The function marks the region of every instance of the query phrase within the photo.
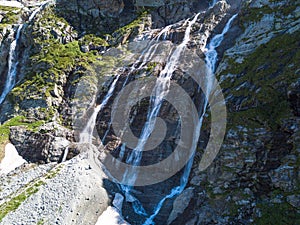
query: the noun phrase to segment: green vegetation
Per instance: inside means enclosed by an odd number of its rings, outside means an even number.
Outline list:
[[[20,8],[5,6],[0,6],[0,13],[3,17],[1,23],[0,22],[0,27],[3,27],[7,25],[8,24],[14,24],[18,23],[19,17],[20,17],[19,14],[21,10]]]
[[[6,142],[2,142],[4,143],[0,144],[0,163],[5,156],[5,145],[8,143]]]
[[[43,225],[45,223],[44,219],[40,219],[37,223],[37,225]]]
[[[47,7],[43,12],[43,14],[39,14],[36,21],[28,26],[28,31],[32,31],[33,42],[31,45],[29,65],[26,68],[24,79],[14,88],[8,96],[8,98],[12,103],[21,107],[24,105],[34,105],[39,112],[38,117],[46,121],[51,120],[58,109],[58,104],[52,104],[54,99],[59,97],[63,92],[63,86],[68,85],[75,86],[82,77],[90,77],[91,83],[97,83],[97,79],[104,74],[109,75],[114,67],[123,59],[116,57],[103,57],[98,54],[97,50],[86,52],[81,51],[81,46],[88,45],[97,48],[101,46],[108,46],[109,44],[102,38],[93,34],[87,34],[78,40],[72,38],[77,36],[77,33],[64,18],[57,15],[53,7]],[[133,29],[138,26],[140,26],[146,13],[142,13],[136,20],[124,27],[119,29],[118,32],[122,33]]]
[[[86,45],[93,44],[95,46],[109,46],[109,44],[104,39],[93,34],[88,34],[86,35],[79,40],[79,43],[82,47],[82,45]]]
[[[149,12],[145,11],[141,13],[140,14],[135,20],[134,20],[130,23],[116,30],[112,35],[113,37],[117,37],[117,39],[123,38],[125,37],[126,41],[130,36],[134,36],[138,34],[142,25],[145,24],[146,24],[145,19],[145,17],[149,14],[147,13]],[[124,42],[124,40],[123,40],[120,42]],[[117,40],[118,43],[120,40]]]
[[[149,62],[147,65],[146,71],[147,70],[148,72],[152,72],[154,70],[158,63],[156,62]]]
[[[250,22],[257,22],[261,20],[263,16],[270,14],[274,14],[276,17],[281,18],[284,16],[286,17],[287,16],[295,11],[297,7],[297,3],[294,2],[296,1],[290,1],[286,4],[271,8],[270,6],[264,6],[256,8],[244,7],[240,15],[240,25],[245,28],[244,25]],[[275,3],[279,0],[272,0],[270,1]]]
[[[33,27],[34,47],[31,56],[31,62],[26,77],[26,81],[17,87],[12,92],[15,98],[20,98],[21,101],[26,95],[26,97],[33,93],[38,93],[42,94],[42,99],[46,99],[51,96],[51,92],[54,88],[54,84],[59,82],[63,74],[68,74],[76,67],[84,66],[87,67],[92,62],[96,61],[95,55],[92,53],[82,53],[80,49],[78,41],[69,42],[65,44],[63,44],[57,35],[61,32],[61,37],[66,36],[63,32],[67,27],[68,23],[63,18],[56,16],[51,6],[44,11],[43,17],[36,22],[37,27]],[[47,27],[48,29],[41,31],[39,27]],[[46,35],[49,38],[45,39]]]
[[[271,14],[275,12],[276,11],[268,6],[262,6],[264,7],[256,8],[244,8],[240,17],[240,22],[244,23],[245,22],[257,22],[261,20],[263,16],[267,14]]]
[[[266,44],[261,46],[253,53],[246,58],[243,63],[239,63],[229,60],[229,68],[221,74],[236,74],[239,79],[233,79],[229,78],[220,84],[227,95],[232,95],[237,99],[243,99],[242,103],[239,103],[239,110],[233,102],[228,105],[229,111],[229,127],[234,124],[244,125],[250,128],[264,126],[274,129],[282,124],[282,119],[287,118],[291,115],[291,112],[287,98],[287,88],[291,83],[296,81],[299,76],[299,70],[300,52],[296,50],[299,49],[299,39],[300,31],[293,34],[285,34],[274,38]]]
[[[275,225],[273,224],[280,225],[289,225],[300,224],[300,214],[296,212],[298,211],[297,210],[287,203],[278,204],[260,203],[262,204],[258,204],[258,208],[260,208],[261,209],[262,217],[256,219],[255,223],[258,225]]]
[[[103,65],[104,63],[100,62],[101,58],[97,55],[97,51],[91,51],[87,53],[83,53],[80,49],[81,45],[92,43],[95,45],[108,46],[107,42],[101,38],[91,34],[86,35],[78,41],[72,41],[65,43],[62,42],[60,38],[70,34],[71,33],[65,34],[64,31],[70,28],[67,21],[63,18],[58,16],[54,13],[53,8],[49,7],[44,12],[42,17],[36,23],[36,27],[33,27],[34,46],[32,50],[30,66],[29,66],[27,75],[25,76],[26,81],[17,87],[12,92],[15,98],[20,98],[21,101],[25,96],[29,96],[33,93],[42,93],[43,100],[51,96],[51,92],[54,88],[54,84],[61,82],[63,76],[68,76],[74,70],[83,72],[87,71],[94,71],[94,67],[98,65]],[[40,27],[49,28],[45,30],[41,31]]]
[[[146,11],[143,12],[134,20],[130,23],[125,26],[122,27],[117,30],[116,32],[120,33],[125,34],[132,31],[132,30],[136,30],[134,29],[139,28],[140,25],[143,24],[145,16],[147,16],[148,12]]]
[[[39,190],[39,187],[45,183],[41,181],[39,181],[28,187],[22,192],[16,196],[12,198],[7,202],[3,203],[4,204],[0,205],[0,223],[4,217],[9,213],[16,210],[26,199]]]
[[[52,178],[56,177],[56,175],[60,172],[63,167],[63,165],[61,164],[54,169],[49,172],[45,177],[47,179],[54,179]]]
[[[30,55],[30,62],[26,69],[27,69],[23,82],[16,86],[8,96],[11,102],[19,104],[25,101],[30,101],[30,104],[36,104],[40,113],[42,119],[48,121],[53,117],[57,108],[51,104],[53,97],[57,97],[56,93],[60,94],[61,88],[67,80],[66,79],[69,75],[79,78],[84,74],[95,75],[99,65],[105,64],[100,61],[100,57],[95,50],[84,54],[80,49],[80,45],[89,42],[106,46],[108,44],[102,39],[92,35],[87,35],[79,41],[73,41],[69,40],[71,33],[75,34],[64,18],[57,16],[54,12],[52,6],[43,10],[43,16],[38,18],[33,25],[29,26],[28,30],[32,29],[33,43]],[[67,35],[68,42],[62,41]],[[74,85],[77,83],[70,78]]]

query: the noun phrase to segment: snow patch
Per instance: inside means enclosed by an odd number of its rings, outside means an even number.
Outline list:
[[[5,156],[2,160],[0,164],[0,175],[3,174],[7,174],[23,164],[26,163],[26,159],[25,161],[18,153],[14,145],[10,143],[8,143],[5,147]]]
[[[130,225],[129,223],[124,220],[121,214],[123,201],[124,201],[124,197],[119,193],[116,193],[114,199],[112,203],[113,207],[111,206],[110,206],[106,209],[98,219],[96,224],[94,225]]]
[[[114,207],[109,206],[106,211],[104,211],[100,217],[98,219],[96,224],[95,225],[130,225],[130,224],[125,221],[120,214],[118,210]]]

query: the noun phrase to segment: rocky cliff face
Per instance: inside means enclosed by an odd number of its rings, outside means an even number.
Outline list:
[[[147,92],[147,82],[159,75],[168,62],[168,55],[184,40],[188,25],[187,18],[193,19],[196,13],[201,12],[191,27],[189,40],[184,51],[189,57],[178,62],[171,81],[179,84],[190,97],[199,111],[203,110],[204,95],[188,74],[195,71],[191,65],[192,61],[198,62],[197,73],[205,74],[205,56],[207,45],[215,35],[221,33],[228,20],[233,14],[237,15],[219,48],[216,75],[224,94],[227,108],[227,126],[225,138],[219,153],[211,165],[204,171],[200,171],[198,166],[210,133],[210,111],[205,114],[197,149],[186,187],[181,194],[166,200],[153,221],[158,224],[299,224],[300,197],[299,192],[300,166],[299,162],[300,112],[299,47],[300,1],[284,0],[220,1],[210,8],[213,1],[134,1],[128,0],[102,1],[58,0],[44,6],[30,19],[40,2],[23,1],[25,8],[0,6],[0,93],[4,88],[8,76],[10,44],[15,40],[18,24],[24,24],[18,44],[18,60],[16,84],[0,106],[0,161],[4,156],[4,146],[9,142],[13,143],[19,153],[28,163],[7,175],[0,175],[0,224],[22,223],[31,224],[96,224],[98,217],[106,210],[115,194],[120,193],[126,196],[122,209],[115,210],[131,224],[143,224],[153,213],[157,205],[175,186],[180,184],[185,168],[170,178],[157,184],[135,187],[130,196],[125,194],[118,185],[110,181],[103,171],[104,165],[98,159],[103,159],[104,153],[110,153],[116,158],[128,156],[132,150],[123,146],[122,140],[110,124],[115,109],[113,105],[119,94],[130,82],[143,81],[145,85],[143,91]],[[170,155],[180,139],[180,115],[168,101],[162,103],[159,116],[167,122],[167,136],[157,150],[145,152],[142,157],[142,165],[154,164]],[[96,105],[103,103],[109,94],[112,85],[116,86],[96,118],[96,131],[105,144],[97,149],[90,143],[80,143],[80,132],[89,121]],[[132,132],[138,137],[142,132],[149,106],[149,97],[132,106],[130,117]],[[156,35],[161,43],[156,47],[158,54],[137,62],[141,55],[148,55],[143,51]],[[136,212],[133,196],[139,200],[148,215]],[[96,138],[91,141],[96,147],[100,140]],[[83,118],[78,124],[74,117]],[[132,102],[121,106],[127,109]],[[138,87],[133,93],[141,94]],[[131,96],[133,102],[137,98]]]
[[[236,30],[238,26],[242,29],[234,44],[226,43],[220,48],[220,52],[225,51],[218,68],[217,75],[226,98],[228,114],[227,134],[218,157],[206,172],[200,172],[196,166],[191,176],[190,187],[194,188],[193,197],[183,214],[185,219],[189,216],[191,223],[204,224],[214,222],[221,224],[233,223],[238,224],[266,224],[270,223],[287,224],[293,224],[299,221],[298,213],[299,207],[295,203],[300,201],[298,193],[299,187],[299,119],[294,106],[300,100],[291,100],[291,95],[295,95],[295,88],[299,81],[299,68],[296,63],[298,59],[299,37],[299,7],[296,2],[268,1],[252,1],[249,6],[241,10],[240,17],[232,31]],[[173,224],[179,223],[183,220],[176,219]],[[190,196],[185,192],[183,196]],[[291,4],[287,9],[286,4]]]

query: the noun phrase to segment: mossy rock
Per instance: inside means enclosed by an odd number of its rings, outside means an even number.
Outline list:
[[[261,217],[255,219],[255,224],[260,225],[274,225],[272,224],[281,225],[291,225],[300,224],[300,215],[297,211],[297,210],[287,203],[278,204],[274,203],[275,204],[267,203],[260,203],[259,202],[258,207],[261,211]]]
[[[139,16],[134,20],[128,24],[122,27],[121,27],[112,34],[113,40],[112,44],[116,44],[119,43],[123,44],[127,42],[129,40],[133,38],[142,32],[147,26],[151,26],[151,24],[149,22],[149,13],[146,11],[142,12],[141,12]]]
[[[251,54],[245,58],[242,63],[238,63],[230,59],[228,61],[228,68],[220,73],[224,78],[229,74],[233,74],[235,78],[228,78],[221,82],[221,86],[224,91],[226,97],[230,97],[231,100],[228,102],[229,118],[229,127],[239,124],[248,127],[254,127],[266,126],[271,129],[275,129],[282,124],[283,120],[292,116],[292,112],[287,97],[287,87],[298,79],[300,70],[299,65],[300,58],[299,47],[299,39],[300,31],[293,34],[286,34],[280,35],[272,39],[266,44],[262,45]]]
[[[280,5],[275,7],[271,5],[265,5],[261,7],[257,7],[251,8],[248,6],[243,8],[240,14],[240,23],[241,27],[245,28],[245,25],[255,22],[259,22],[262,18],[263,16],[268,15],[273,15],[278,18],[282,19],[282,18],[286,17],[294,12],[298,6],[299,5],[295,2],[297,1],[288,0],[288,1],[285,5],[279,4]],[[270,0],[271,3],[282,2],[281,0]]]
[[[0,6],[0,15],[4,16],[3,17],[1,21],[1,26],[4,26],[8,24],[17,24],[20,18],[21,10],[20,8],[7,6]]]

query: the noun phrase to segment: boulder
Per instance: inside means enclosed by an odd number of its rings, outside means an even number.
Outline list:
[[[72,139],[72,131],[59,125],[59,124],[53,122],[44,125],[40,127],[38,133],[30,130],[24,126],[17,126],[11,127],[10,132],[10,140],[15,146],[20,155],[26,160],[30,162],[46,163],[53,162],[57,162],[61,161],[65,150],[71,144],[70,140]]]

